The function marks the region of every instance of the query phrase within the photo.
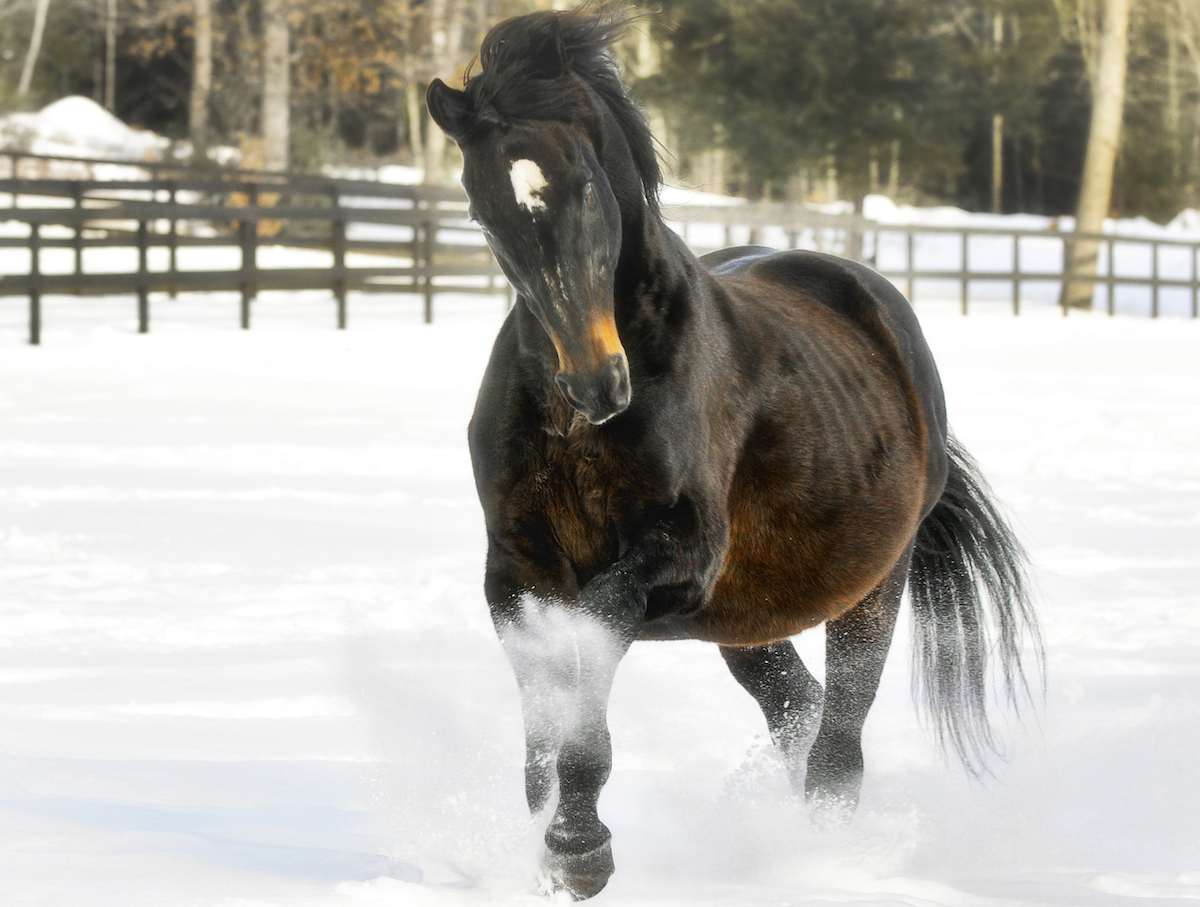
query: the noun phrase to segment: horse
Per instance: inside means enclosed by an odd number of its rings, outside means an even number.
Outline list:
[[[490,29],[460,90],[435,79],[426,92],[430,116],[460,148],[469,207],[516,296],[494,343],[467,435],[487,536],[485,594],[497,633],[517,678],[526,735],[525,786],[530,812],[547,820],[538,879],[543,893],[585,900],[603,889],[614,870],[609,830],[598,817],[597,800],[612,768],[606,704],[617,665],[634,641],[692,639],[716,643],[732,675],[759,704],[795,789],[821,814],[850,815],[857,802],[863,778],[862,728],[875,696],[906,584],[914,614],[915,680],[941,743],[975,772],[997,746],[987,716],[988,674],[998,674],[1013,704],[1028,684],[1020,653],[1027,635],[1038,641],[1023,552],[974,462],[949,433],[939,375],[911,305],[891,284],[865,266],[825,254],[741,246],[696,258],[664,221],[659,202],[661,172],[647,118],[627,93],[610,47],[634,19],[616,9],[535,12]],[[827,634],[824,689],[802,663],[789,637],[824,623]]]

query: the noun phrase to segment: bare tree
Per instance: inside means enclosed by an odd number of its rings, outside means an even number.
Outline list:
[[[105,39],[106,56],[105,61],[105,108],[111,112],[115,112],[116,82],[116,51],[118,32],[117,0],[107,0],[106,12]]]
[[[290,61],[289,57],[288,0],[262,0],[263,42],[263,84],[261,114],[261,135],[263,143],[263,167],[269,170],[286,170],[288,165],[290,97]]]
[[[212,0],[193,0],[194,38],[193,73],[190,98],[189,129],[194,151],[203,154],[208,142],[209,98],[212,90],[213,72],[213,33]]]
[[[456,69],[468,61],[470,55],[463,51],[464,30],[470,11],[466,0],[428,0],[424,8],[424,33],[427,47],[421,80],[427,82],[436,76],[448,81]],[[423,156],[426,184],[440,184],[446,180],[445,165],[446,139],[444,133],[429,121],[426,114]]]
[[[38,0],[36,8],[33,29],[17,91],[18,97],[23,97],[28,93],[35,65],[40,52],[50,0]]]
[[[1111,202],[1113,172],[1124,109],[1129,17],[1132,0],[1104,0],[1103,20],[1092,85],[1093,106],[1076,217],[1076,233],[1100,234]],[[1091,306],[1100,243],[1095,240],[1075,239],[1069,259],[1066,263],[1061,302],[1068,307],[1087,308]]]

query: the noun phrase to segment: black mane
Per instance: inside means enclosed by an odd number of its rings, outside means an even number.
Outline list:
[[[637,17],[622,12],[584,7],[575,10],[538,12],[499,23],[485,37],[478,58],[483,72],[469,77],[464,88],[479,119],[500,123],[516,119],[548,119],[577,122],[589,107],[585,85],[603,101],[616,120],[626,138],[649,205],[657,210],[661,174],[650,128],[642,110],[631,100],[620,77],[619,67],[609,49]]]

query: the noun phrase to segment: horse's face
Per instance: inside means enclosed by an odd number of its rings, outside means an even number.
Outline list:
[[[618,204],[588,137],[580,129],[555,121],[534,121],[487,129],[459,142],[464,158],[463,184],[470,200],[472,218],[481,225],[490,246],[507,277],[525,300],[554,345],[559,363],[555,380],[565,399],[593,424],[600,424],[625,410],[632,399],[628,363],[614,319],[614,275],[621,246],[621,220]]]

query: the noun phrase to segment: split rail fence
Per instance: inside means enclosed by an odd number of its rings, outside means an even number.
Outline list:
[[[441,292],[494,294],[511,292],[476,226],[468,221],[466,199],[461,190],[253,171],[202,171],[165,165],[104,163],[107,178],[96,178],[96,162],[9,154],[8,178],[0,178],[0,200],[8,197],[8,209],[0,208],[0,256],[12,249],[25,249],[28,263],[21,273],[0,273],[0,295],[29,297],[29,342],[40,343],[43,297],[53,294],[136,296],[139,332],[148,332],[151,320],[150,294],[201,291],[235,291],[241,293],[241,327],[250,328],[253,302],[261,290],[327,289],[336,303],[336,325],[346,328],[348,291],[415,294],[423,298],[425,321],[432,320],[434,295]],[[216,247],[237,249],[236,266],[215,268],[210,256],[197,256],[191,268],[185,260],[189,250]],[[134,267],[111,271],[112,256],[102,263],[92,250],[124,250]],[[294,259],[299,250],[303,266],[265,266],[261,258]],[[47,176],[63,169],[64,162],[88,168],[84,176]],[[61,252],[53,269],[43,266],[47,250],[68,249],[65,263]]]
[[[336,305],[336,326],[346,327],[348,291],[414,294],[423,299],[425,320],[432,321],[437,293],[512,293],[476,226],[468,221],[466,199],[460,189],[400,185],[369,181],[233,170],[196,170],[169,164],[135,164],[0,153],[0,206],[0,261],[11,262],[24,250],[29,264],[17,273],[0,273],[0,295],[29,297],[29,342],[40,343],[43,297],[54,294],[135,296],[139,332],[150,330],[151,294],[231,290],[241,294],[241,327],[250,328],[253,302],[261,290],[327,289]],[[722,207],[682,206],[665,211],[672,224],[697,252],[745,242],[830,252],[870,264],[915,299],[919,284],[955,285],[963,315],[985,286],[1008,285],[1013,314],[1020,313],[1025,287],[1037,282],[1056,296],[1074,241],[1094,238],[1100,245],[1100,271],[1092,283],[1105,287],[1105,308],[1112,314],[1118,287],[1135,286],[1148,290],[1150,316],[1158,316],[1164,291],[1188,294],[1190,317],[1196,317],[1200,291],[1200,242],[1107,234],[1092,237],[1054,231],[919,225],[886,225],[854,216],[828,215],[795,205],[765,204]],[[236,265],[221,269],[202,255],[187,266],[188,249],[223,246],[237,250]],[[133,267],[120,270],[93,267],[96,249],[123,250]],[[302,251],[303,267],[265,266],[261,259],[285,258],[294,250]],[[47,250],[64,249],[55,262],[44,268]]]

